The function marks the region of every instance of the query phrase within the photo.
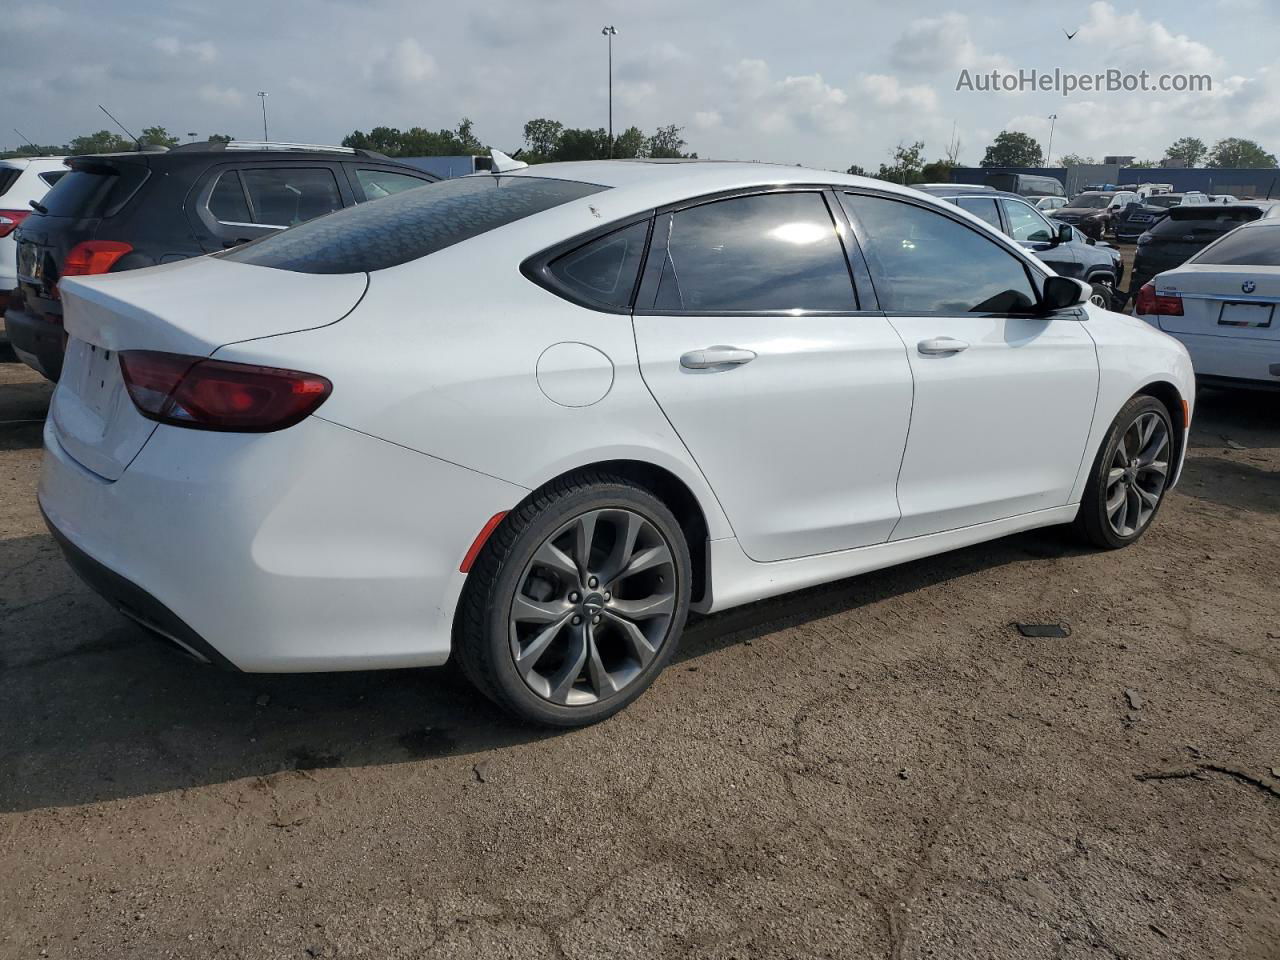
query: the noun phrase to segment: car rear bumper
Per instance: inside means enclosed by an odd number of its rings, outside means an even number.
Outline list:
[[[15,302],[13,307],[5,311],[5,325],[8,338],[19,359],[47,378],[56,382],[61,374],[65,341],[64,329],[60,324],[28,312]]]
[[[1203,385],[1254,385],[1280,387],[1280,340],[1195,334],[1164,331],[1183,343],[1191,357],[1198,382]],[[1149,323],[1153,318],[1145,318]]]
[[[517,504],[527,490],[313,417],[285,431],[260,435],[215,433],[161,425],[117,481],[107,481],[78,464],[60,444],[52,418],[45,427],[45,453],[39,490],[40,506],[74,568],[117,607],[206,660],[251,672],[350,670],[435,665],[450,655],[453,615],[466,577],[457,567],[488,518]]]

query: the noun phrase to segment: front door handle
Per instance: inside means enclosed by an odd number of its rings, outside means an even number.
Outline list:
[[[961,352],[968,348],[969,344],[964,341],[949,337],[937,337],[919,341],[918,349],[921,354],[929,356],[938,356],[954,354]]]
[[[745,364],[756,358],[757,354],[752,350],[722,345],[717,345],[684,353],[680,359],[681,366],[688,369],[705,369],[726,366],[735,366]]]

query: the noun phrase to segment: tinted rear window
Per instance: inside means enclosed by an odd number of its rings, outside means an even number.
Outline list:
[[[51,216],[66,217],[100,217],[112,215],[127,201],[146,178],[147,167],[133,164],[118,165],[74,168],[59,179],[40,201]]]
[[[381,198],[377,202],[360,204],[245,245],[223,255],[227,260],[306,273],[333,274],[376,271],[418,259],[470,238],[540,212],[603,191],[607,187],[579,182],[522,176],[508,177],[486,175],[449,180]]]
[[[1225,236],[1222,240],[1193,259],[1194,263],[1229,265],[1268,266],[1280,266],[1280,225],[1237,230]]]
[[[13,184],[21,176],[21,171],[17,169],[4,167],[0,167],[0,196],[3,196]]]
[[[1208,205],[1177,207],[1171,209],[1169,215],[1157,222],[1150,232],[1157,235],[1194,234],[1216,235],[1226,233],[1242,223],[1250,222],[1260,218],[1262,210],[1250,208],[1217,209]]]

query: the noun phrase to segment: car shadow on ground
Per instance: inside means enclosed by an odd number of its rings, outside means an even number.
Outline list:
[[[39,580],[42,599],[17,606],[11,576],[0,587],[0,689],[0,812],[123,798],[302,769],[377,765],[480,752],[559,734],[514,723],[476,693],[450,664],[436,669],[301,675],[253,675],[224,672],[194,664],[122,617],[76,582],[46,535],[5,541],[5,572],[19,570]],[[997,566],[1074,554],[1078,550],[1058,532],[1041,530],[692,620],[675,663],[687,664],[716,651],[785,628]],[[646,710],[644,697],[629,709]]]

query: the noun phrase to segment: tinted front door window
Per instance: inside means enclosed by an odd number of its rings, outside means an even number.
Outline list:
[[[852,217],[859,221],[865,236],[864,249],[882,309],[906,313],[1014,313],[1031,311],[1038,298],[1021,260],[978,232],[947,217],[914,204],[872,196],[846,194],[841,197]]]
[[[1027,204],[1019,201],[1006,199],[1002,201],[1009,224],[1010,235],[1019,242],[1036,243],[1049,243],[1054,235],[1053,229],[1044,217]]]
[[[851,311],[857,308],[842,245],[822,195],[815,192],[761,194],[712,202],[676,212],[670,219],[668,253],[658,288],[655,309],[666,312]]]

